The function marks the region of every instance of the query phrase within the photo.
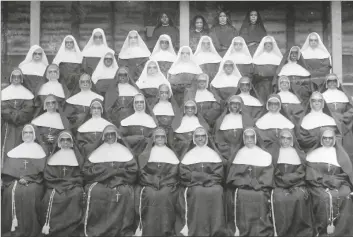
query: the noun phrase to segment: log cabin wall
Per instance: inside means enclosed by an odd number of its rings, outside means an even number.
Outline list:
[[[343,57],[343,67],[344,81],[348,83],[352,83],[353,85],[353,2],[342,2],[342,35]]]

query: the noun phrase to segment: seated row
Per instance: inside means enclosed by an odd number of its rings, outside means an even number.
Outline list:
[[[185,236],[324,236],[328,235],[341,236],[352,236],[353,206],[353,174],[352,163],[344,149],[336,140],[335,132],[330,128],[321,129],[318,141],[306,156],[295,140],[295,135],[288,129],[280,130],[277,142],[281,145],[271,154],[264,148],[264,144],[256,129],[247,127],[241,135],[241,142],[235,147],[233,156],[227,161],[223,159],[206,129],[199,127],[193,133],[191,142],[180,157],[168,146],[167,132],[161,128],[155,129],[143,153],[138,156],[134,156],[127,141],[114,125],[109,125],[105,127],[91,153],[87,156],[80,154],[72,134],[68,131],[60,132],[52,151],[46,150],[41,144],[36,127],[32,125],[25,125],[21,136],[24,142],[9,152],[2,171],[2,234],[6,236],[10,235],[35,237],[40,234],[56,236],[133,236]]]

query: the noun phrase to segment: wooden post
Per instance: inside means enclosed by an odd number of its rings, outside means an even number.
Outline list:
[[[295,43],[295,7],[293,3],[287,3],[287,10],[286,27],[287,25],[286,34],[286,41],[287,41],[286,45],[287,47],[285,48],[290,49]]]
[[[343,81],[342,57],[342,10],[341,1],[331,1],[331,21],[332,31],[331,29],[332,35],[331,33],[332,41],[332,55],[333,73],[336,73],[340,80]]]
[[[330,2],[324,2],[323,0],[322,5],[322,13],[323,33],[323,39],[322,39],[324,44],[330,52],[331,53],[332,53],[331,48],[331,41],[330,37],[331,33],[330,14]]]
[[[40,1],[31,1],[30,4],[30,44],[31,46],[36,44],[39,45],[40,43]]]
[[[80,38],[79,29],[81,14],[80,15],[81,11],[79,10],[80,6],[80,2],[78,1],[73,1],[71,7],[71,34],[76,40],[79,46],[80,44]]]
[[[190,22],[189,17],[189,1],[180,1],[180,42],[180,47],[185,46],[189,46],[189,26]]]

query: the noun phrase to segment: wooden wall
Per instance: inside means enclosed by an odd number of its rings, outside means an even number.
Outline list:
[[[353,2],[342,2],[342,33],[343,55],[343,67],[344,81],[348,82],[353,83]]]

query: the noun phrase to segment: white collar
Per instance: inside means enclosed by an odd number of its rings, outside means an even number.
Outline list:
[[[166,146],[161,147],[156,145],[152,147],[148,163],[163,163],[174,164],[178,164],[180,163],[178,158],[177,158],[175,154],[171,149]]]
[[[81,64],[83,59],[83,57],[75,38],[71,35],[69,35],[65,37],[53,61],[54,64],[58,65],[62,62],[67,63],[74,63]],[[65,42],[67,38],[71,38],[73,40],[74,44],[74,50],[71,51],[66,49],[65,44]]]
[[[169,70],[169,73],[173,75],[179,74],[181,73],[200,74],[203,72],[197,63],[190,60],[189,62],[185,62],[178,60],[180,61],[175,61]]]
[[[151,88],[156,88],[158,89],[161,84],[167,84],[171,91],[171,87],[169,81],[168,81],[160,70],[159,66],[157,61],[155,61],[149,60],[145,65],[145,66],[139,78],[136,82],[136,84],[140,89]],[[148,75],[147,72],[147,68],[150,63],[150,62],[154,62],[157,66],[157,74],[153,76]]]
[[[37,45],[33,45],[28,52],[24,61],[22,61],[19,65],[19,67],[24,75],[30,75],[43,76],[46,70],[46,68],[48,65],[48,61],[46,55],[44,51],[41,47]],[[37,49],[41,49],[42,51],[42,58],[41,62],[37,62],[39,63],[33,61],[33,54]]]
[[[12,84],[10,85],[1,91],[1,100],[4,101],[18,99],[28,100],[32,100],[34,97],[34,95],[28,89],[21,85],[14,85]]]
[[[244,147],[240,149],[236,155],[236,156],[233,161],[233,164],[240,164],[258,166],[262,167],[266,167],[272,164],[272,158],[270,154],[259,147],[257,146],[252,147],[254,148],[249,148],[245,146]]]
[[[81,133],[98,132],[103,132],[104,128],[109,125],[111,125],[111,123],[103,118],[101,117],[95,118],[97,117],[92,117],[92,118],[88,120],[83,124],[79,127],[77,131]]]
[[[219,55],[214,46],[212,40],[209,36],[202,36],[200,39],[195,52],[194,54],[196,61],[198,64],[199,65],[210,63],[218,63],[222,61],[222,57]],[[202,42],[205,40],[203,39],[208,39],[210,43],[210,51],[208,52],[203,51],[202,48]]]
[[[237,73],[238,72],[234,72],[230,75],[225,74],[224,71],[220,72],[219,72],[211,82],[211,85],[216,88],[236,87],[238,87],[238,83],[241,77],[240,72],[238,76]],[[239,70],[237,69],[236,69],[237,71]]]
[[[256,65],[279,65],[282,59],[282,56],[280,56],[272,52],[270,52],[264,51],[264,52],[260,54],[260,55],[253,59],[253,63]]]
[[[41,115],[33,119],[31,123],[37,126],[47,127],[51,128],[60,129],[60,130],[64,129],[64,127],[60,114],[57,112],[52,113],[46,112]]]
[[[173,116],[175,115],[173,109],[172,104],[168,101],[163,101],[159,100],[159,102],[154,106],[153,111],[153,112],[156,116],[160,115],[169,116]]]
[[[89,156],[88,160],[93,163],[116,162],[127,162],[133,159],[133,156],[129,149],[119,143],[109,144],[107,143],[103,143],[102,145],[92,152],[93,153]]]
[[[229,47],[226,53],[223,58],[223,60],[232,59],[234,60],[236,64],[252,64],[253,62],[253,60],[249,50],[245,41],[242,37],[238,36],[234,38],[233,38],[232,42]],[[239,39],[242,41],[243,45],[243,47],[239,53],[239,51],[235,51],[234,46],[234,42]]]
[[[182,164],[187,165],[195,164],[200,163],[221,163],[222,161],[219,155],[212,149],[206,145],[202,147],[200,147],[196,146],[188,152],[185,155],[181,162]]]
[[[221,124],[220,129],[221,130],[222,130],[239,129],[243,128],[242,117],[242,115],[238,113],[239,114],[228,113],[230,114],[225,115],[225,116]]]
[[[133,86],[128,83],[119,83],[118,86],[119,96],[136,96],[134,95],[139,94],[139,91]]]
[[[296,150],[292,147],[283,148],[281,147],[279,151],[279,155],[277,163],[280,164],[301,165],[301,162],[300,158]]]
[[[80,105],[88,107],[90,106],[92,100],[97,99],[104,100],[104,98],[100,95],[89,90],[90,91],[82,91],[71,97],[66,100],[67,103],[74,105]]]
[[[51,94],[56,96],[60,98],[65,98],[65,94],[61,83],[60,83],[56,80],[52,80],[54,81],[49,81],[41,86],[39,90],[38,95],[47,95]]]
[[[169,35],[164,34],[160,36],[154,48],[150,57],[151,60],[158,61],[174,62],[176,60],[177,56],[174,50],[173,45],[171,39]],[[167,39],[169,43],[169,46],[167,50],[162,50],[160,47],[160,41],[162,37],[167,38]]]
[[[326,163],[334,165],[340,167],[339,162],[338,164],[336,150],[334,147],[328,147],[330,148],[324,147],[320,147],[308,153],[306,160],[313,163]]]
[[[242,92],[237,96],[239,96],[243,99],[244,105],[249,106],[261,107],[262,105],[260,101],[259,100],[248,93],[248,94]]]
[[[296,95],[289,91],[279,91],[281,92],[277,93],[280,97],[283,104],[301,104],[301,103]]]
[[[305,116],[304,117],[302,121],[301,127],[307,130],[325,126],[337,126],[335,120],[331,117],[321,111],[313,111],[313,110]]]
[[[347,96],[344,92],[341,91],[336,88],[337,89],[328,89],[322,94],[327,104],[328,103],[349,103],[349,100]]]
[[[102,56],[99,62],[92,75],[92,81],[95,85],[99,80],[108,79],[114,79],[115,76],[118,69],[118,65],[116,60],[115,57],[113,57],[113,62],[111,66],[110,67],[106,67],[104,63],[104,61],[106,54],[103,56]],[[112,52],[113,54],[114,55],[114,52]]]
[[[294,128],[294,124],[279,112],[277,113],[268,112],[260,118],[256,123],[256,125],[258,128],[263,130],[276,128],[277,129],[282,129],[287,128],[292,129]]]
[[[282,76],[282,75],[289,76],[293,76],[293,75],[297,76],[301,76],[305,77],[310,76],[310,72],[309,72],[304,68],[302,66],[295,62],[289,62],[283,66],[279,74],[277,75]]]
[[[74,149],[61,149],[58,151],[50,157],[47,164],[51,166],[78,166],[78,162],[75,154],[73,150]]]
[[[82,52],[83,57],[86,57],[99,58],[103,57],[106,53],[111,52],[113,51],[115,53],[113,50],[106,45],[105,44],[97,45],[96,45],[92,43],[89,47],[88,43],[85,47]]]
[[[130,116],[126,118],[121,121],[121,126],[143,126],[149,128],[156,128],[157,126],[153,118],[149,115],[144,112],[136,112]]]
[[[41,159],[47,156],[43,149],[38,143],[34,142],[30,142],[28,143],[24,142],[19,145],[8,152],[7,155],[10,158],[20,158],[37,159]]]
[[[141,58],[150,57],[151,53],[145,43],[142,39],[138,32],[134,30],[129,32],[124,42],[119,54],[119,58],[122,59]],[[137,46],[131,47],[129,45],[129,36],[131,32],[135,32],[137,35],[138,39]]]
[[[325,46],[322,41],[320,35],[315,32],[311,32],[307,37],[306,40],[303,45],[301,49],[301,53],[304,59],[318,59],[331,58],[330,54]],[[318,40],[318,47],[315,49],[311,48],[309,42],[310,37],[312,34],[316,35],[316,36]]]
[[[196,128],[201,127],[201,125],[198,119],[198,117],[194,116],[190,117],[186,115],[184,115],[181,121],[181,123],[179,127],[175,130],[176,133],[180,133],[193,132]]]
[[[212,101],[216,101],[215,97],[214,96],[211,92],[206,89],[202,90],[198,90],[196,91],[195,100],[197,103],[202,102]]]

